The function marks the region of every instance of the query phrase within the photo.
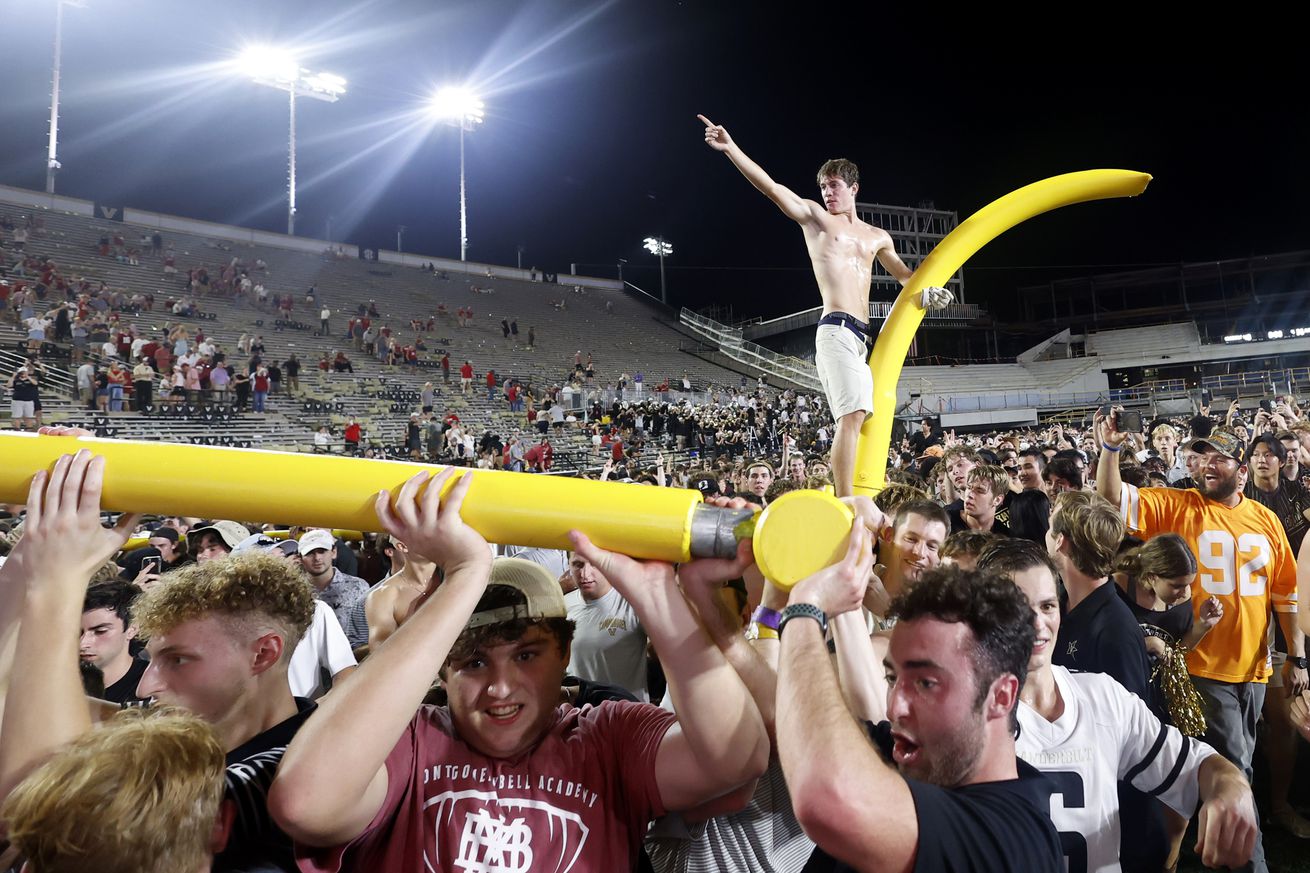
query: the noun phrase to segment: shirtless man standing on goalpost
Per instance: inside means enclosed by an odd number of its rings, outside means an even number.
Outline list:
[[[736,145],[724,127],[701,115],[697,116],[705,125],[705,141],[712,149],[725,153],[740,172],[802,228],[824,307],[816,335],[816,367],[836,425],[831,456],[836,495],[852,496],[857,442],[865,418],[872,413],[873,379],[867,362],[869,342],[873,339],[868,323],[858,316],[868,317],[872,264],[875,256],[891,276],[904,285],[913,273],[896,254],[890,234],[855,217],[855,197],[859,188],[857,166],[846,159],[829,160],[819,170],[817,179],[823,204],[803,198],[774,180]],[[942,308],[954,300],[949,290],[925,287],[919,303],[922,308]]]

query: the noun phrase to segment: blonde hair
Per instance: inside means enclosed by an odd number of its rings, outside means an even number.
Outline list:
[[[1177,429],[1170,424],[1166,423],[1161,423],[1152,430],[1150,436],[1152,440],[1164,433],[1172,434],[1177,442],[1179,438],[1179,433]]]
[[[147,638],[168,632],[184,622],[216,614],[244,624],[272,623],[284,637],[283,662],[287,660],[311,624],[315,607],[312,587],[301,571],[281,558],[256,551],[189,566],[166,574],[135,602],[133,609],[133,622],[140,636]]]
[[[1117,509],[1098,493],[1084,491],[1072,491],[1059,494],[1055,501],[1050,526],[1052,533],[1066,536],[1070,544],[1069,557],[1075,568],[1092,578],[1103,578],[1109,575],[1126,531],[1126,526]]]
[[[894,515],[897,509],[901,504],[912,501],[922,501],[931,499],[927,491],[907,483],[899,482],[889,482],[874,498],[874,504],[888,516]]]
[[[6,800],[0,813],[8,828],[8,836],[37,873],[81,873],[90,869],[103,873],[156,873],[208,869],[212,859],[213,834],[224,790],[225,753],[211,726],[198,717],[175,710],[130,710],[118,713],[103,726],[82,735],[22,781]]]
[[[1009,476],[1001,466],[995,465],[980,464],[971,470],[967,477],[967,484],[971,485],[976,481],[986,482],[989,486],[993,498],[1004,496],[1009,490],[1010,482]]]

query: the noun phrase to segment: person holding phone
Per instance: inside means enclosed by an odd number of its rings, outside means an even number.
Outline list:
[[[1250,470],[1241,443],[1233,434],[1219,431],[1192,440],[1183,448],[1196,454],[1195,488],[1138,488],[1121,481],[1118,456],[1126,439],[1114,420],[1097,413],[1095,424],[1102,450],[1096,483],[1097,492],[1119,507],[1129,532],[1146,540],[1161,532],[1175,532],[1186,540],[1201,569],[1193,583],[1193,600],[1219,599],[1225,618],[1186,656],[1189,674],[1206,704],[1207,728],[1204,739],[1251,778],[1256,725],[1265,697],[1271,671],[1267,642],[1271,612],[1289,643],[1288,658],[1282,669],[1282,693],[1290,698],[1302,694],[1309,686],[1304,634],[1297,623],[1297,563],[1279,517],[1255,500],[1244,497],[1239,486]],[[1261,846],[1257,842],[1251,870],[1267,870]]]

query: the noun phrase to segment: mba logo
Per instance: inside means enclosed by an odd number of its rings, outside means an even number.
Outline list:
[[[459,853],[455,863],[458,867],[471,873],[525,873],[531,867],[533,856],[530,831],[523,818],[505,819],[494,819],[484,810],[467,813],[460,840]]]
[[[424,848],[425,861],[429,869],[451,869],[467,873],[569,873],[579,860],[590,830],[576,813],[556,808],[545,802],[522,798],[502,798],[491,792],[468,790],[442,793],[429,799],[424,807],[435,812],[433,842]]]
[[[123,207],[97,204],[96,209],[97,216],[104,219],[119,222],[123,222],[123,215],[124,211]]]

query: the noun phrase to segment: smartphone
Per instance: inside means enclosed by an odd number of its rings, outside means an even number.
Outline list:
[[[1116,417],[1116,428],[1121,432],[1141,433],[1143,427],[1142,416],[1140,412],[1123,410]]]
[[[1100,414],[1104,417],[1109,418],[1111,415],[1111,404],[1106,403],[1100,409]]]
[[[148,556],[142,560],[142,569],[151,574],[159,574],[162,563],[162,556]]]
[[[1272,407],[1272,402],[1268,399],[1261,399],[1259,402],[1259,408],[1267,414],[1271,414],[1273,410]]]

